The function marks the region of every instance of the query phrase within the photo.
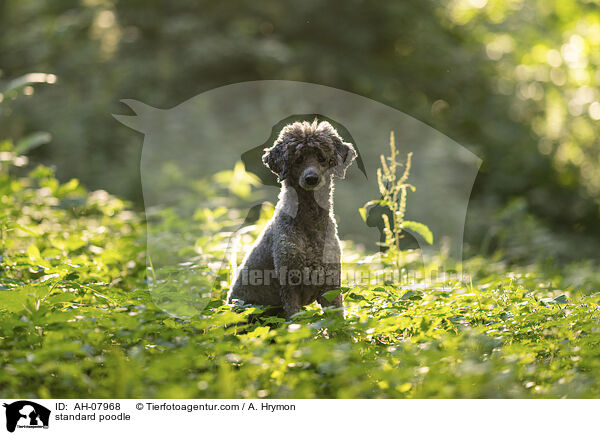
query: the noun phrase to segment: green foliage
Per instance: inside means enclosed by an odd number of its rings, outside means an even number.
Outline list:
[[[4,160],[0,184],[3,241],[0,290],[0,397],[94,397],[98,398],[171,397],[369,398],[600,397],[600,280],[593,270],[588,271],[590,290],[584,293],[551,268],[507,272],[504,264],[477,257],[466,266],[473,274],[473,285],[450,279],[412,280],[404,286],[399,283],[348,285],[342,288],[347,309],[345,320],[312,304],[289,323],[257,306],[230,306],[223,303],[223,292],[211,292],[199,315],[175,317],[162,310],[145,284],[144,222],[120,200],[103,192],[87,192],[75,181],[60,184],[48,168],[38,166],[25,177],[12,176]],[[217,215],[198,209],[198,216],[215,235],[222,230]],[[177,227],[177,219],[166,213],[162,225]],[[348,267],[373,269],[367,258]],[[346,258],[362,256],[347,243]],[[206,258],[223,255],[215,245]],[[583,265],[572,273],[580,276]]]
[[[389,216],[385,211],[381,216],[383,220],[383,231],[385,238],[381,245],[386,248],[386,257],[393,260],[398,271],[401,269],[401,252],[400,243],[404,230],[410,230],[422,236],[428,244],[433,244],[433,234],[427,226],[421,223],[412,221],[405,221],[407,190],[416,191],[415,187],[407,183],[408,178],[410,174],[412,153],[408,154],[405,165],[398,160],[398,152],[395,145],[394,131],[390,135],[390,157],[380,156],[381,166],[377,171],[378,187],[381,195],[381,199],[367,202],[359,211],[363,220],[367,222],[367,207],[375,205],[385,208],[389,211]],[[400,176],[397,171],[403,166],[404,170]]]

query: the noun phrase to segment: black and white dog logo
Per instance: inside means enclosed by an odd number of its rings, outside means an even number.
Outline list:
[[[48,428],[50,415],[51,411],[43,406],[31,401],[22,400],[7,404],[2,405],[6,408],[6,427],[9,432],[14,432],[16,428]]]

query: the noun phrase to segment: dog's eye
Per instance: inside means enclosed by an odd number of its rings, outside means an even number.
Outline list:
[[[300,155],[300,156],[296,158],[295,163],[302,163],[304,159],[304,156]]]
[[[326,159],[325,158],[322,153],[318,153],[317,156],[318,161],[321,163],[325,162]]]

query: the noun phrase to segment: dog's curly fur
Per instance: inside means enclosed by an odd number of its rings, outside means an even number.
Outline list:
[[[273,146],[264,150],[263,163],[277,175],[282,186],[275,212],[239,268],[228,295],[228,303],[236,299],[246,303],[282,306],[288,319],[304,306],[316,300],[323,306],[333,306],[343,311],[341,293],[330,302],[323,294],[339,287],[341,278],[341,250],[333,208],[333,176],[344,178],[346,170],[357,155],[351,143],[345,143],[330,123],[324,121],[319,123],[315,122],[296,122],[283,128]]]

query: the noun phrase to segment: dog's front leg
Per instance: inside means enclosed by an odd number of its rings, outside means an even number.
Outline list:
[[[337,295],[336,295],[334,299],[330,301],[326,298],[323,296],[318,296],[317,301],[323,308],[328,307],[333,307],[340,310],[337,311],[342,315],[340,316],[344,317],[344,313],[342,300],[342,296],[341,292]]]
[[[290,320],[293,315],[300,311],[301,307],[300,295],[297,286],[281,286],[280,292],[282,304],[287,320]]]
[[[274,251],[278,254],[274,256],[274,263],[278,280],[281,304],[285,312],[286,319],[290,320],[292,316],[301,310],[302,306],[302,274],[300,265],[302,261],[298,259],[298,252],[300,252],[296,244],[287,237],[281,237],[275,243]]]
[[[326,286],[317,298],[317,302],[321,305],[322,308],[331,307],[336,308],[336,312],[340,314],[344,318],[343,301],[342,294],[340,286],[341,286],[341,270],[339,266],[341,254],[340,256],[339,246],[336,253],[334,250],[332,258],[325,258],[326,263],[324,267]],[[337,291],[337,293],[333,299],[324,297],[323,295],[332,291]],[[329,260],[329,264],[327,264],[327,260]]]

